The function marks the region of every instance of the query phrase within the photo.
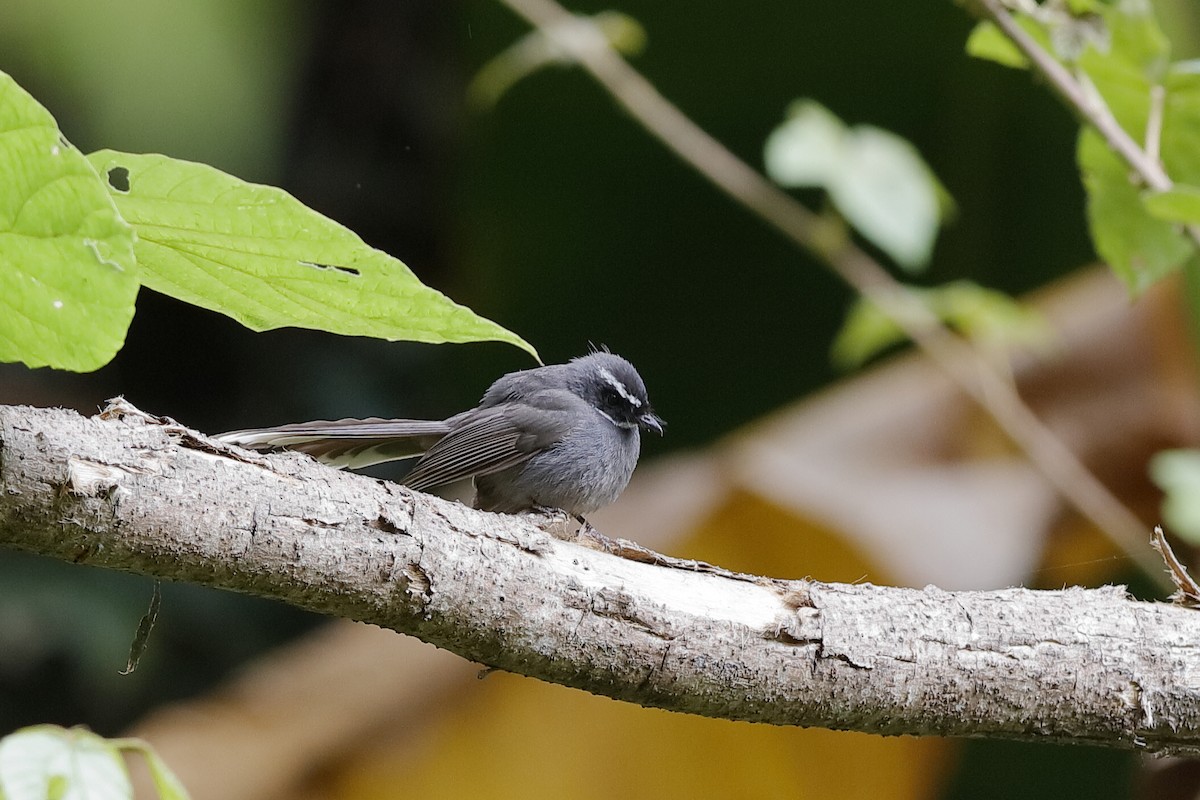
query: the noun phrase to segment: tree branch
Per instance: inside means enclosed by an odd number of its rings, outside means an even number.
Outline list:
[[[274,598],[317,612],[361,620],[409,634],[491,666],[649,706],[722,718],[878,732],[1039,739],[1200,754],[1200,615],[1174,606],[1132,601],[1119,586],[1096,590],[953,592],[785,581],[737,574],[626,549],[627,558],[555,539],[523,517],[487,514],[371,478],[328,469],[297,453],[260,457],[221,445],[179,425],[121,406],[89,420],[69,411],[0,406],[0,544],[62,559]]]

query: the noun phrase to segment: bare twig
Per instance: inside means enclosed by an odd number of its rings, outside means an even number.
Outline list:
[[[1195,608],[1200,606],[1200,587],[1190,575],[1186,568],[1178,559],[1166,538],[1161,526],[1155,526],[1151,544],[1161,555],[1165,563],[1169,576],[1177,589],[1171,599],[1180,604]]]
[[[1160,163],[1161,140],[1165,100],[1165,88],[1161,85],[1153,85],[1150,90],[1150,105],[1145,134],[1145,151],[1149,159],[1155,163]]]
[[[1094,524],[1166,589],[1159,562],[1147,546],[1148,530],[1025,405],[1008,382],[967,344],[944,328],[938,319],[875,260],[845,237],[826,236],[820,218],[742,161],[662,96],[650,82],[628,64],[586,20],[575,17],[552,0],[500,0],[555,41],[591,74],[640,125],[709,181],[804,250],[811,253],[890,318],[970,396],[986,410],[1073,507]]]

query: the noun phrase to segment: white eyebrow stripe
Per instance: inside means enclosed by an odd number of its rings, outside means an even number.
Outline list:
[[[642,404],[638,398],[629,393],[624,384],[613,375],[610,371],[605,368],[600,368],[599,373],[618,393],[622,397],[635,408],[640,408]]]
[[[629,423],[621,422],[615,419],[610,415],[597,407],[595,410],[611,423],[619,428],[632,429],[637,429],[637,423]]]

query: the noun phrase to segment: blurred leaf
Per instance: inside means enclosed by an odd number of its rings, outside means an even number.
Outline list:
[[[402,262],[365,244],[354,232],[308,208],[281,189],[244,182],[211,167],[157,155],[132,155],[104,149],[88,156],[106,179],[118,208],[137,231],[136,251],[144,284],[160,292],[232,317],[255,331],[291,326],[392,340],[410,340],[433,343],[496,340],[514,344],[537,356],[533,348],[519,337],[424,286]]]
[[[834,114],[812,100],[793,102],[787,119],[768,136],[763,153],[767,174],[780,185],[792,187],[822,186],[837,209],[858,231],[906,269],[915,270],[927,264],[948,197],[914,147],[899,136],[871,126],[846,127]]]
[[[1143,140],[1150,106],[1150,88],[1162,82],[1165,76],[1169,57],[1169,43],[1160,29],[1149,5],[1142,0],[1126,0],[1121,3],[1103,8],[1102,16],[1109,37],[1102,43],[1092,42],[1078,58],[1078,66],[1087,74],[1123,128],[1136,140]]]
[[[1163,519],[1172,532],[1194,545],[1200,544],[1200,450],[1179,449],[1159,452],[1150,460],[1150,475],[1155,484],[1165,493],[1161,511]]]
[[[117,748],[101,737],[81,728],[67,729],[51,725],[42,725],[22,729],[0,740],[0,794],[8,800],[132,800],[133,792],[123,760]]]
[[[1028,67],[1028,60],[1012,41],[991,22],[982,21],[977,24],[968,37],[965,51],[971,56],[995,62],[1004,66],[1023,69]],[[1014,18],[1018,26],[1031,36],[1037,44],[1047,51],[1054,51],[1048,26],[1038,19],[1025,14],[1015,13]]]
[[[45,366],[86,372],[105,365],[121,347],[133,314],[138,286],[131,228],[124,223],[89,162],[63,138],[52,115],[4,73],[0,71],[0,172],[6,177],[0,184],[0,362],[20,361],[31,367]]]
[[[186,789],[176,776],[157,753],[146,741],[135,738],[110,739],[110,744],[124,751],[133,751],[139,753],[146,762],[158,795],[163,800],[189,800],[189,795]]]
[[[1164,80],[1163,132],[1160,145],[1162,161],[1166,170],[1174,181],[1194,187],[1200,187],[1200,73],[1189,69],[1177,70],[1173,67]]]
[[[837,368],[847,371],[859,367],[875,355],[889,347],[906,340],[906,334],[872,302],[860,297],[852,305],[831,346],[831,359]]]
[[[980,286],[970,281],[960,280],[928,292],[930,305],[935,314],[973,341],[988,346],[1002,345],[1007,347],[1022,346],[1036,351],[1046,349],[1053,339],[1051,328],[1043,316],[1031,307],[1002,292]]]
[[[786,187],[823,187],[834,180],[845,158],[846,126],[839,118],[819,103],[811,100],[800,100],[792,103],[787,112],[787,119],[768,136],[764,149],[764,161],[767,174],[775,182]]]
[[[1027,68],[1029,64],[1028,60],[1015,44],[992,23],[988,21],[980,21],[973,29],[968,37],[965,48],[967,54],[973,57],[992,61],[1004,66],[1021,69]]]
[[[855,228],[909,271],[919,270],[928,263],[941,219],[938,194],[931,172],[914,147],[902,138],[878,128],[859,126],[849,132],[843,170],[828,188],[833,202]]]
[[[1068,63],[1076,61],[1090,48],[1106,52],[1110,46],[1109,32],[1102,17],[1096,14],[1073,14],[1070,8],[1043,3],[1039,8],[1038,18],[1046,25],[1052,52],[1061,60]]]
[[[1141,195],[1142,202],[1148,213],[1155,218],[1171,222],[1192,223],[1200,223],[1200,188],[1177,183],[1172,189],[1164,192],[1146,192]]]
[[[1096,250],[1135,295],[1140,293],[1153,283],[1177,268],[1194,253],[1194,245],[1183,237],[1177,225],[1151,216],[1143,204],[1139,190],[1130,180],[1128,166],[1114,154],[1094,131],[1086,129],[1080,134],[1078,157],[1088,195],[1087,218]]]
[[[1111,57],[1129,64],[1153,82],[1160,82],[1169,64],[1170,42],[1160,27],[1150,0],[1123,0],[1113,4],[1099,4],[1096,9],[1102,17],[1109,32],[1109,49]]]
[[[1006,347],[1023,346],[1037,351],[1045,350],[1053,338],[1049,325],[1041,315],[1028,306],[999,291],[988,289],[969,281],[958,281],[932,289],[910,289],[937,317],[977,344],[989,347]],[[906,340],[907,336],[869,301],[860,298],[852,307],[832,346],[831,358],[840,369],[851,369],[859,366],[886,348]]]

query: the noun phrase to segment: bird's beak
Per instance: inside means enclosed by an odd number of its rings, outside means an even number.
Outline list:
[[[662,436],[664,432],[665,422],[654,413],[647,413],[638,418],[638,422],[641,427],[647,430],[652,430]]]

